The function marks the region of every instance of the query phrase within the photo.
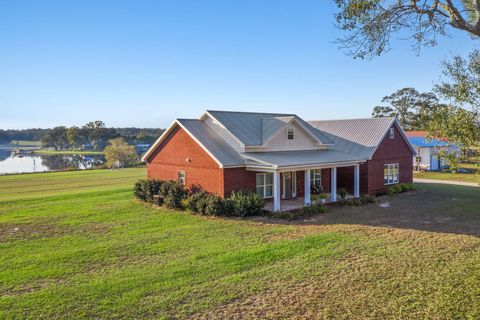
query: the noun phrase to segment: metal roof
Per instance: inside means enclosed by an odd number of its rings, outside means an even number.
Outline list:
[[[412,145],[419,147],[445,147],[450,145],[448,142],[437,139],[427,139],[424,137],[408,137],[408,139]]]
[[[236,151],[212,129],[206,125],[203,121],[192,119],[177,119],[177,122],[205,148],[221,165],[226,167],[231,166],[239,166],[244,165],[244,158]]]
[[[269,165],[273,167],[306,166],[319,165],[332,163],[347,162],[361,162],[365,159],[351,154],[348,154],[334,150],[326,149],[321,150],[312,150],[290,151],[257,152],[244,153],[243,155],[248,159],[253,160],[265,165]]]
[[[303,120],[294,114],[255,113],[253,112],[242,112],[220,111],[207,110],[207,113],[211,115],[214,118],[234,136],[247,146],[259,146],[284,125],[294,119],[317,140],[325,144],[329,144],[334,143],[328,137],[320,131],[316,130]]]
[[[374,118],[356,119],[336,120],[314,121],[308,121],[309,124],[327,134],[329,138],[335,142],[332,149],[351,154],[353,154],[366,159],[370,159],[381,142],[388,130],[395,121],[395,118],[385,117],[383,118]]]

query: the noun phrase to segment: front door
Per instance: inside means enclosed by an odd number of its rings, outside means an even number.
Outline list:
[[[283,175],[283,198],[291,198],[295,196],[294,179],[295,181],[294,177],[293,172],[284,172]]]

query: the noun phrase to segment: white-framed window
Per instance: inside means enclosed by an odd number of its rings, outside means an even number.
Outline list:
[[[315,186],[320,187],[322,178],[321,177],[321,169],[312,169],[310,172],[310,180],[311,186]]]
[[[287,140],[294,140],[295,138],[295,129],[293,128],[287,128]]]
[[[398,162],[393,164],[385,164],[384,167],[384,184],[387,185],[394,184],[399,182],[399,166]]]
[[[416,156],[416,161],[415,159],[416,163],[421,163],[422,159],[421,156]]]
[[[177,176],[177,180],[178,184],[185,186],[185,171],[178,171]]]
[[[393,127],[389,129],[389,133],[390,139],[394,139],[395,137],[395,131]]]
[[[273,173],[258,173],[260,174],[256,174],[256,192],[260,197],[265,198],[269,198],[273,197]]]

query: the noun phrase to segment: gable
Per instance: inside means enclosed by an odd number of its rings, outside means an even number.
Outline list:
[[[403,133],[396,120],[392,125],[387,131],[385,135],[375,151],[371,159],[389,158],[412,157],[415,153],[412,147]],[[390,128],[394,128],[394,138],[390,140],[390,136],[389,132]]]
[[[305,150],[320,149],[323,147],[303,128],[294,121],[278,129],[270,138],[261,148],[261,151],[278,151],[301,150]],[[287,140],[287,129],[293,129],[294,135],[294,140]]]
[[[168,165],[183,166],[187,167],[192,166],[210,168],[218,168],[219,166],[215,160],[182,128],[177,125],[164,137],[162,141],[151,154],[147,159],[147,163]]]

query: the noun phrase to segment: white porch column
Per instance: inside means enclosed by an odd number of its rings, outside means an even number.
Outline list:
[[[331,183],[330,187],[331,191],[331,200],[332,202],[336,202],[337,200],[337,169],[338,168],[334,167],[332,168],[331,169]]]
[[[358,164],[354,166],[354,197],[360,197],[360,167]]]
[[[276,170],[273,174],[273,192],[274,202],[274,206],[273,210],[276,211],[280,211],[281,208],[280,203],[281,199],[280,192],[280,173],[277,171]]]
[[[311,202],[311,192],[310,185],[311,183],[310,178],[310,174],[311,170],[309,169],[308,169],[303,172],[305,172],[304,185],[304,202],[305,206],[310,206]]]

